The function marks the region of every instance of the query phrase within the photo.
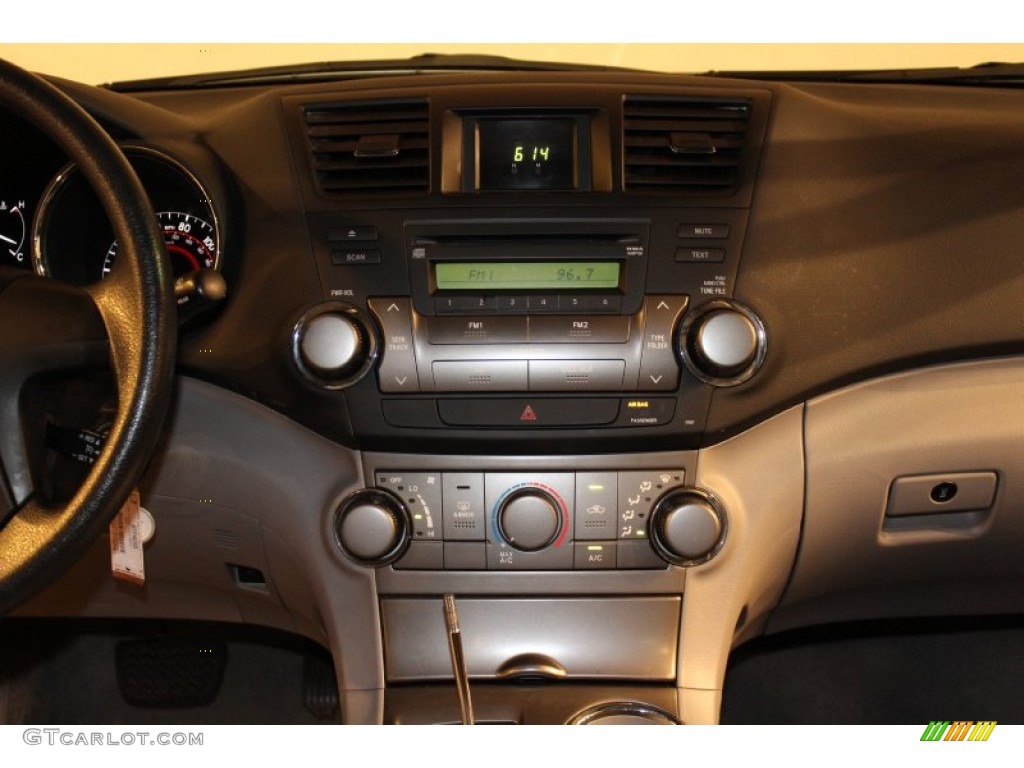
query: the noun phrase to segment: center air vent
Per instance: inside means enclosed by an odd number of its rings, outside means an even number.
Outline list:
[[[429,109],[427,100],[404,100],[346,103],[306,106],[304,115],[312,164],[318,189],[327,195],[378,194],[412,194],[430,192]]]
[[[623,137],[624,145],[624,172],[623,183],[625,191],[670,194],[706,195],[728,193],[736,189],[741,179],[741,158],[751,106],[749,102],[736,100],[647,96],[626,96],[624,103]]]

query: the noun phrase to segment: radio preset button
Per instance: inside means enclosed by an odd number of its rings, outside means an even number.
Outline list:
[[[478,391],[482,392],[519,391],[526,391],[528,387],[528,364],[526,360],[482,360],[480,361],[435,361],[432,366],[435,387],[438,391],[457,392]]]
[[[532,295],[528,297],[529,303],[529,311],[532,313],[551,312],[555,312],[559,311],[559,304],[558,297],[553,295]]]
[[[559,311],[566,312],[588,313],[593,312],[618,312],[621,308],[621,296],[585,295],[559,295],[558,300]]]
[[[551,360],[547,361],[531,360],[529,364],[529,386],[531,391],[621,391],[625,365],[623,360]]]
[[[492,312],[498,310],[498,298],[494,297],[459,295],[461,296],[441,297],[435,298],[435,310],[437,314],[466,314],[478,312]]]
[[[522,295],[501,295],[497,297],[498,299],[498,311],[501,313],[524,313],[528,311],[529,305],[529,297]]]
[[[626,343],[629,338],[631,317],[626,316],[554,316],[550,317],[529,317],[529,341],[535,343],[564,343],[569,342],[598,343]]]

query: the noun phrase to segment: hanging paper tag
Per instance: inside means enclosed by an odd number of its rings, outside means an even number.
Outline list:
[[[144,585],[145,579],[143,544],[148,538],[145,530],[148,513],[141,509],[139,492],[135,488],[110,524],[109,532],[111,547],[111,568],[114,578],[130,582],[140,586]]]

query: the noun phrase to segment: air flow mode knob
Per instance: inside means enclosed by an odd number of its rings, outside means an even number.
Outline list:
[[[326,388],[337,389],[349,386],[362,378],[372,365],[376,356],[376,343],[368,322],[358,310],[350,305],[332,302],[320,305],[306,313],[295,326],[292,339],[294,359],[299,370],[311,381]]]
[[[721,503],[707,491],[695,488],[683,488],[671,492],[658,501],[652,514],[651,533],[651,542],[655,550],[664,560],[675,565],[690,566],[706,562],[716,555],[724,543],[727,527],[726,517]]]
[[[400,558],[408,548],[411,537],[411,520],[409,512],[400,499],[385,491],[377,489],[363,489],[345,498],[335,514],[334,527],[337,541],[341,549],[349,558],[362,565],[374,567],[390,564]]]
[[[680,330],[679,344],[687,367],[701,380],[719,386],[733,386],[749,379],[762,364],[766,349],[766,336],[763,323],[750,309],[735,302],[720,300],[703,305],[685,320]]]

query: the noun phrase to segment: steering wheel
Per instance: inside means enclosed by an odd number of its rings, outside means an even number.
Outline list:
[[[56,579],[102,533],[140,477],[158,439],[170,398],[176,342],[176,322],[172,272],[157,220],[144,191],[127,160],[104,130],[71,99],[42,79],[0,59],[0,109],[19,114],[55,142],[75,161],[102,203],[119,243],[119,257],[107,279],[81,290],[13,268],[0,267],[0,616]],[[60,507],[44,507],[33,490],[21,396],[38,375],[72,370],[109,355],[117,387],[117,409],[105,444],[75,495]]]

